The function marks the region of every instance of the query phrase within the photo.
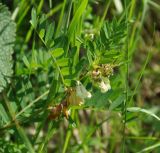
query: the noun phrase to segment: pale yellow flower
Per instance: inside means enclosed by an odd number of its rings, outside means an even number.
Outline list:
[[[104,93],[111,89],[111,87],[110,82],[108,78],[106,78],[102,80],[99,84],[99,88],[100,88],[102,93]]]
[[[92,97],[91,93],[86,90],[86,89],[80,81],[77,81],[76,92],[77,96],[83,98],[83,99],[87,98],[91,98]]]

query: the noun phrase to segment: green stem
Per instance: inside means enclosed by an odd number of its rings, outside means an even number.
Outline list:
[[[60,4],[56,6],[47,13],[46,16],[47,18],[51,17],[51,16],[62,8],[63,4],[61,2]]]
[[[126,65],[126,69],[125,82],[125,99],[123,104],[123,108],[122,112],[123,116],[123,122],[122,120],[123,126],[123,141],[122,148],[122,152],[125,153],[126,137],[125,133],[126,125],[126,116],[127,110],[128,94],[128,90],[129,86],[128,88],[129,74],[129,64],[127,61]],[[128,61],[129,61],[129,55],[128,50],[129,52],[128,47],[129,39],[129,37],[128,33],[129,35],[128,20],[128,11],[126,11],[125,14],[125,18],[127,25],[127,32],[126,41],[126,45],[125,60]],[[126,3],[127,4],[126,0],[125,1],[125,11],[127,7]]]
[[[55,36],[56,38],[58,35],[61,27],[63,16],[64,16],[64,12],[66,4],[66,0],[64,0],[61,12],[58,24]]]
[[[30,141],[24,131],[20,126],[18,122],[15,118],[15,112],[13,110],[12,106],[11,106],[6,94],[7,93],[3,93],[3,96],[5,104],[8,110],[8,114],[13,121],[14,119],[14,121],[16,128],[17,131],[19,135],[23,141],[26,146],[26,147],[30,153],[35,153],[34,149]]]
[[[136,84],[135,88],[131,97],[129,101],[129,103],[130,105],[136,92],[139,86],[140,82],[141,79],[144,73],[146,67],[148,63],[151,56],[151,49],[148,53],[147,57],[140,72],[139,77]]]
[[[66,153],[67,148],[71,137],[71,130],[70,128],[67,132],[65,142],[62,153]]]
[[[24,44],[28,43],[32,35],[33,29],[33,28],[31,25],[30,27],[25,38],[24,43]],[[37,10],[37,15],[39,15],[41,11],[44,1],[45,0],[40,0]],[[20,53],[22,54],[20,55],[23,55],[24,49],[22,46]]]
[[[13,121],[14,122],[22,113],[23,115],[23,111],[24,112],[28,109],[34,104],[44,97],[49,93],[49,90],[48,90],[40,96],[36,98],[36,99],[31,102],[30,103],[30,104],[23,108],[20,112],[16,114],[14,118],[11,119],[13,120],[3,126],[4,127],[0,128],[0,130],[5,130],[5,129],[10,127],[14,125]]]
[[[55,133],[56,129],[54,126],[54,122],[50,122],[48,128],[48,130],[44,139],[39,147],[38,152],[39,153],[44,153],[44,148],[47,148],[45,147],[46,145],[53,135]]]
[[[108,11],[108,9],[110,5],[112,0],[108,0],[110,1],[106,1],[105,9],[102,17],[99,25],[99,31],[101,29],[102,25],[103,24]]]
[[[133,14],[135,8],[136,0],[132,0],[131,5],[131,6],[129,14],[129,20],[132,18]]]
[[[65,139],[65,143],[64,144],[62,153],[66,153],[69,142],[71,137],[72,131],[73,130],[69,127],[67,131],[66,138]],[[75,110],[72,110],[72,114],[71,115],[73,119],[75,115]]]

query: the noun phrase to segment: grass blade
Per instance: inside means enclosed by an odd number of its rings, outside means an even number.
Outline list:
[[[150,111],[142,108],[136,107],[131,107],[127,108],[127,111],[134,112],[141,112],[153,117],[159,121],[160,121],[160,117],[157,116],[157,115]]]
[[[89,0],[83,0],[81,3],[81,4],[75,13],[75,14],[70,24],[68,32],[68,37],[70,41],[71,39],[71,38],[74,32],[77,25],[78,22],[79,24],[79,20],[83,13],[87,5],[88,1]]]
[[[160,142],[158,143],[157,143],[153,145],[143,149],[144,150],[142,150],[136,153],[138,153],[149,152],[158,147],[160,147]]]

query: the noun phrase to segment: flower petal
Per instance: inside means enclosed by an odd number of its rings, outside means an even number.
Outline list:
[[[77,96],[83,99],[86,98],[91,98],[91,96],[92,96],[90,92],[88,92],[81,82],[77,81],[76,92]]]
[[[104,93],[111,89],[111,87],[109,79],[105,79],[107,80],[102,80],[99,84],[99,88],[100,88],[102,93]]]

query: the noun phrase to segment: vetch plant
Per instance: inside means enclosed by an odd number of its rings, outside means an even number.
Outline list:
[[[151,58],[151,51],[148,53],[147,58],[138,57],[134,62],[134,54],[136,55],[137,46],[142,45],[140,48],[144,48],[145,38],[141,37],[141,32],[145,20],[145,15],[150,5],[159,8],[159,6],[156,2],[148,1],[141,2],[137,1],[120,0],[116,1],[80,0],[66,0],[54,1],[34,0],[31,2],[23,0],[19,1],[14,0],[13,4],[8,4],[10,11],[5,5],[0,3],[0,111],[0,133],[3,137],[0,140],[0,152],[8,153],[31,152],[29,153],[70,152],[112,152],[138,152],[141,148],[142,152],[159,146],[159,142],[152,146],[145,148],[146,145],[152,144],[151,140],[157,140],[158,132],[155,131],[159,124],[159,107],[148,109],[140,108],[144,103],[144,106],[150,108],[151,105],[142,101],[143,97],[140,91],[141,81],[149,71],[144,72]],[[148,125],[151,121],[150,116],[155,119],[156,127],[151,127],[155,124]],[[150,130],[150,136],[143,137],[147,132],[148,126]],[[140,112],[149,115],[145,118],[140,116]],[[144,65],[138,62],[144,59]],[[154,30],[149,28],[145,32]],[[142,67],[139,72],[140,64]],[[143,139],[146,142],[139,141]],[[142,148],[142,142],[145,146]]]

